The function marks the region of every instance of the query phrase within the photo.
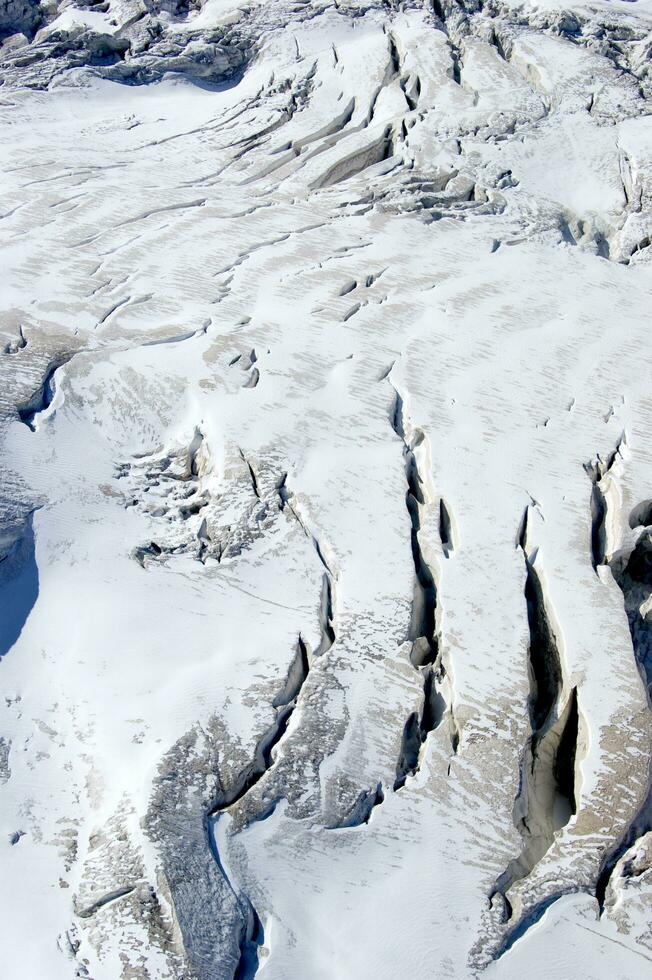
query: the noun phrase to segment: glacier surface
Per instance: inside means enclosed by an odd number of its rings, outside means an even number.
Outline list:
[[[9,980],[385,980],[652,977],[652,793],[650,781],[652,650],[652,393],[650,388],[652,281],[652,8],[651,0],[99,0],[0,0],[0,456],[0,813],[2,973]]]

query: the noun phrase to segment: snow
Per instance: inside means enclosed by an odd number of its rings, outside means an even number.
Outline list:
[[[154,48],[138,54],[127,2],[102,13],[64,7],[28,44],[38,68],[13,61],[0,97],[2,394],[0,808],[4,973],[8,978],[206,980],[258,975],[266,980],[422,977],[640,977],[651,959],[650,888],[649,530],[652,471],[649,382],[649,207],[652,128],[646,75],[634,79],[649,15],[647,3],[572,4],[587,32],[574,41],[539,16],[568,12],[552,3],[467,12],[467,31],[451,5],[442,21],[423,6],[232,4],[209,0],[199,10],[163,9]],[[103,35],[110,23],[132,52],[119,61],[52,52],[47,36],[76,24]],[[203,51],[219,27],[250,43],[245,70],[195,77],[187,44]],[[618,40],[628,73],[588,29],[602,22],[609,43],[626,20],[637,36]],[[122,75],[141,57],[156,81],[128,85]]]

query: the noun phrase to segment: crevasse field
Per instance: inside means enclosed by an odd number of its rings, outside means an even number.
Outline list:
[[[294,0],[0,0],[0,944],[3,980],[636,980],[652,976],[652,791],[650,787],[652,647],[652,8],[651,0]]]

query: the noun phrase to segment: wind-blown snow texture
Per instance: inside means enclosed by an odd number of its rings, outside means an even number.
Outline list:
[[[75,2],[0,0],[1,249],[0,730],[2,975],[9,980],[233,980],[394,980],[398,978],[631,978],[652,975],[652,792],[650,785],[652,646],[652,467],[649,315],[652,297],[652,5],[646,0],[364,2],[360,0],[111,0]]]

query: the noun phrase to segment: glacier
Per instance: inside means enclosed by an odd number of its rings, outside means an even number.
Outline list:
[[[382,980],[652,978],[652,422],[650,320],[652,305],[652,2],[645,0],[0,0],[0,336],[2,477],[0,487],[0,920],[6,980]]]

